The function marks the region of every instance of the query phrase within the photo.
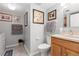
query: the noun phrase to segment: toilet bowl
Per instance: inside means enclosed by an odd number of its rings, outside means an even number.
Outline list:
[[[43,43],[38,46],[38,48],[41,54],[41,56],[47,56],[48,55],[48,51],[50,47],[50,42],[51,44],[50,40],[51,40],[49,36],[47,36],[47,40],[46,38],[47,43]]]
[[[41,55],[42,56],[47,56],[48,55],[48,51],[50,47],[51,46],[45,43],[41,44],[38,46],[39,51],[40,49]]]

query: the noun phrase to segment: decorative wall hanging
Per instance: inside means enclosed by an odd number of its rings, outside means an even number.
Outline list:
[[[64,16],[64,27],[67,27],[67,16]]]
[[[20,21],[20,16],[12,16],[12,22],[17,23]]]
[[[33,10],[33,23],[42,24],[44,24],[44,12],[34,9]]]
[[[14,35],[18,35],[23,33],[23,26],[20,24],[12,24],[12,34]]]
[[[25,27],[28,26],[28,13],[27,11],[24,15],[24,23]]]
[[[48,13],[48,21],[53,20],[57,19],[56,18],[56,10],[54,10]]]
[[[11,22],[12,21],[11,16],[11,15],[4,13],[0,12],[0,21],[4,21]]]

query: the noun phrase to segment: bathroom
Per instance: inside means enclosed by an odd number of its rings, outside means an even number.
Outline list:
[[[46,56],[52,56],[54,55],[50,55],[54,53],[50,51],[52,50],[51,43],[51,37],[60,37],[57,35],[69,35],[68,37],[72,34],[76,34],[77,37],[79,33],[78,28],[79,30],[78,26],[76,27],[72,27],[74,26],[70,27],[70,25],[73,23],[70,23],[70,14],[73,13],[71,14],[78,12],[79,10],[78,6],[76,5],[79,5],[79,4],[75,3],[77,4],[72,4],[68,3],[64,4],[58,3],[12,3],[14,4],[10,3],[0,3],[0,12],[3,14],[0,14],[0,16],[4,15],[4,16],[11,17],[13,18],[7,19],[3,19],[2,21],[1,16],[0,18],[1,22],[0,20],[0,32],[4,34],[4,40],[3,40],[4,42],[0,53],[3,57],[6,52],[6,51],[11,50],[12,50],[12,55],[10,56],[43,56],[41,55]],[[18,47],[18,42],[19,38],[20,40],[21,38],[24,43],[24,45],[20,47],[19,45]],[[42,20],[40,21],[39,19],[35,21],[35,16],[39,18],[41,17]],[[48,49],[45,53],[44,50],[44,47]],[[21,30],[20,31],[16,28],[21,28]],[[51,14],[53,14],[52,16],[54,17],[50,17]],[[43,47],[43,48],[39,48],[39,46]],[[38,17],[38,13],[40,14]],[[44,46],[42,45],[43,43],[44,45]],[[14,26],[15,28],[12,27]],[[3,52],[1,51],[4,50]],[[48,54],[47,52],[48,50]],[[20,26],[17,26],[18,25]],[[46,47],[47,46],[49,47]]]

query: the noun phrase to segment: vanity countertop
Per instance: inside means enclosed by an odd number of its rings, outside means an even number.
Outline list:
[[[56,35],[52,35],[52,37],[60,38],[66,40],[77,42],[79,42],[79,37],[77,37],[79,36],[75,37],[72,35],[68,35],[58,34],[54,34]]]

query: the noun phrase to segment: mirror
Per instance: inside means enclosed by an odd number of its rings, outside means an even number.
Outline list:
[[[74,12],[76,13],[71,13],[70,16],[70,21],[69,19],[70,25],[70,27],[79,27],[79,12]]]

